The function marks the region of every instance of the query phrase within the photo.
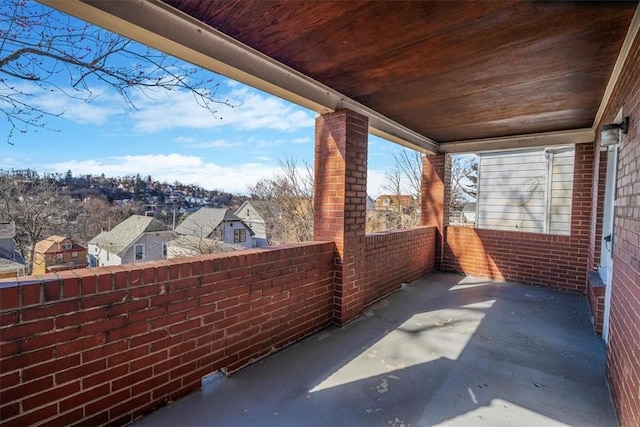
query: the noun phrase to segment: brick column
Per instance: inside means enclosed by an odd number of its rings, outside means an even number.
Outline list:
[[[445,209],[446,181],[445,177],[446,165],[446,156],[444,155],[426,156],[423,157],[422,194],[421,219],[421,225],[426,226],[433,226],[437,227],[436,245],[436,260],[435,267],[439,269],[443,266],[444,243],[445,237],[445,226],[444,217]]]
[[[340,110],[321,116],[316,119],[315,148],[314,217],[314,239],[321,241],[334,241],[338,252],[335,259],[334,288],[334,320],[341,325],[348,322],[362,313],[364,302],[364,293],[361,287],[361,277],[364,277],[365,253],[367,151],[368,121],[366,117],[348,110]]]

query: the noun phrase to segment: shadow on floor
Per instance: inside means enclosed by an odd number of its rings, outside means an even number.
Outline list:
[[[452,274],[434,274],[418,281],[368,308],[359,319],[341,328],[328,328],[231,376],[204,386],[201,390],[138,421],[135,426],[179,425],[184,426],[401,426],[430,425],[551,425],[612,426],[616,424],[604,375],[605,351],[603,342],[593,335],[585,297],[544,289],[463,277]]]

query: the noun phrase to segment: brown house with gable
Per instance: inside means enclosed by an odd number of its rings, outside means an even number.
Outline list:
[[[87,267],[87,249],[68,238],[63,236],[54,235],[36,243],[33,264],[33,274],[36,275],[65,270],[70,270]]]

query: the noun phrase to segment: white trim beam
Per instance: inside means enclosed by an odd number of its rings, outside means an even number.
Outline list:
[[[403,126],[379,113],[296,71],[157,0],[40,0],[42,3],[186,61],[269,93],[321,114],[329,113],[342,108],[350,109],[369,118],[369,132],[426,154],[436,154],[439,148],[436,142]]]
[[[632,19],[624,41],[614,67],[598,110],[592,126],[595,131],[599,125],[605,110],[608,105],[614,89],[620,77],[623,66],[627,58],[635,38],[640,28],[640,4],[639,4]]]
[[[457,154],[472,153],[541,147],[586,143],[593,143],[595,139],[595,133],[592,128],[553,132],[496,138],[492,138],[442,143],[440,145],[439,153]]]

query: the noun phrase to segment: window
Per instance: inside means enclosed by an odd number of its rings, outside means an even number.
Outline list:
[[[78,253],[79,252],[75,251],[73,252],[72,253],[72,258],[77,259],[78,257]]]
[[[249,217],[250,215],[250,211],[248,208],[246,211],[246,216]]]
[[[570,234],[572,192],[575,149],[572,145],[568,147],[554,147],[526,150],[485,153],[479,154],[478,179],[478,206],[476,222],[478,228],[557,234]]]
[[[62,245],[61,246],[62,250],[70,250],[72,247],[72,243],[68,242],[64,242],[60,244]]]
[[[244,229],[235,229],[234,232],[234,243],[245,242],[246,240],[246,230]]]
[[[144,258],[144,245],[142,244],[136,244],[134,248],[134,258],[136,261],[143,260]]]
[[[163,243],[162,250],[162,255],[165,259],[167,256],[167,244],[165,243]]]
[[[56,263],[62,263],[63,261],[63,255],[62,253],[58,253],[57,255],[56,253]]]

